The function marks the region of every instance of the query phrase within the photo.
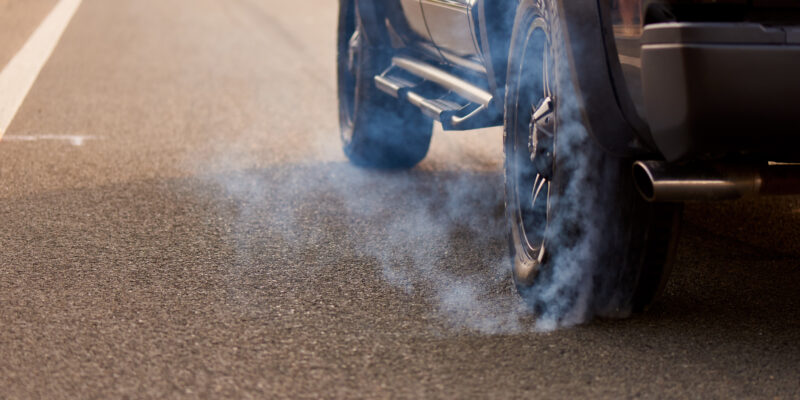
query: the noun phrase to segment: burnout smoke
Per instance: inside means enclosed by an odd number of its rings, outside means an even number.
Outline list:
[[[608,240],[603,213],[592,212],[594,202],[602,202],[606,194],[599,188],[614,187],[601,167],[603,161],[580,150],[590,140],[582,122],[581,108],[568,77],[567,62],[558,62],[556,74],[558,89],[558,129],[555,152],[561,159],[559,167],[571,178],[551,193],[551,202],[566,211],[549,216],[544,240],[559,251],[548,253],[548,264],[540,272],[537,289],[524,294],[543,306],[532,311],[516,294],[511,281],[507,245],[508,228],[504,211],[503,175],[499,167],[489,173],[462,168],[436,168],[435,154],[429,155],[430,163],[409,171],[378,171],[358,168],[343,161],[339,149],[335,161],[291,163],[213,177],[236,207],[236,225],[231,227],[232,244],[242,264],[260,264],[264,267],[281,260],[265,259],[262,252],[308,260],[299,274],[323,275],[340,264],[367,261],[379,278],[410,296],[423,295],[450,325],[489,334],[536,330],[547,331],[584,322],[597,313],[623,315],[630,310],[617,308],[623,299],[604,301],[610,309],[596,310],[592,305],[598,295],[613,297],[612,285],[604,281],[617,278],[614,272],[589,270],[586,265],[596,265],[592,252],[595,242]],[[340,147],[335,133],[321,130],[317,137],[307,143],[307,149],[329,159],[331,150]],[[221,150],[214,165],[238,164],[237,155]],[[234,287],[259,269],[250,271],[231,268]],[[256,230],[266,229],[261,249],[253,245],[250,236]],[[387,138],[397,137],[398,132],[387,130],[376,133]],[[245,144],[228,144],[225,149],[248,148]],[[458,144],[443,152],[459,153]],[[507,26],[513,25],[513,13],[509,13]],[[437,136],[459,134],[437,132]]]
[[[549,267],[542,268],[540,279],[546,282],[536,291],[531,291],[526,295],[536,297],[538,304],[547,304],[545,308],[539,311],[537,326],[545,330],[582,323],[591,318],[593,313],[590,307],[594,279],[600,276],[594,271],[586,271],[586,265],[593,265],[592,241],[608,240],[601,235],[602,213],[593,212],[592,204],[600,200],[601,193],[586,190],[587,187],[601,187],[597,184],[587,185],[586,181],[594,180],[603,181],[602,173],[587,166],[600,164],[580,151],[580,146],[585,145],[589,135],[581,122],[580,110],[573,93],[566,89],[568,84],[561,75],[562,90],[559,94],[559,125],[556,142],[556,157],[563,155],[560,166],[571,177],[561,192],[551,191],[550,201],[561,210],[567,210],[549,216],[548,226],[545,235],[545,242],[552,248],[558,248],[557,252],[550,252]]]
[[[324,275],[327,269],[348,260],[340,258],[350,251],[358,258],[372,261],[380,278],[409,295],[423,295],[450,325],[489,334],[522,332],[532,330],[549,330],[582,322],[590,315],[588,293],[592,283],[581,272],[581,263],[587,260],[586,243],[600,239],[598,229],[586,225],[579,241],[564,244],[569,251],[558,253],[554,261],[569,266],[550,276],[547,290],[532,294],[548,301],[552,308],[541,310],[534,325],[529,324],[533,313],[516,294],[511,284],[507,251],[507,227],[504,212],[503,178],[500,170],[486,172],[465,170],[443,171],[418,169],[409,171],[373,171],[358,168],[343,162],[293,164],[218,176],[217,181],[237,207],[236,224],[230,232],[241,265],[252,264],[253,260],[269,263],[259,252],[288,252],[290,256],[315,257],[312,269],[300,273]],[[563,291],[573,287],[576,279],[585,279],[568,300],[580,304],[568,318],[558,319],[559,307],[574,306],[557,301]],[[574,216],[564,216],[554,220],[547,238],[552,241],[573,240],[562,221]],[[564,122],[565,139],[559,146],[574,146],[585,133],[580,125]],[[592,202],[594,197],[570,189],[553,201]],[[258,227],[268,228],[264,248],[252,248],[252,236]],[[233,268],[234,281],[242,281],[249,274],[259,272]],[[576,217],[592,222],[595,217],[587,213]],[[575,163],[590,162],[576,158]],[[575,178],[592,179],[589,175]]]
[[[409,296],[423,296],[449,325],[486,333],[511,333],[525,330],[530,313],[510,286],[503,212],[502,175],[498,172],[431,171],[383,172],[363,170],[342,162],[287,166],[264,171],[253,171],[218,177],[230,200],[237,204],[236,226],[231,229],[232,242],[242,265],[251,264],[260,257],[259,252],[281,252],[315,258],[305,265],[309,270],[297,273],[324,275],[339,264],[356,262],[374,266],[376,276]],[[248,245],[257,226],[267,227],[270,248],[258,249]],[[232,282],[246,281],[248,274],[257,272],[233,268]]]

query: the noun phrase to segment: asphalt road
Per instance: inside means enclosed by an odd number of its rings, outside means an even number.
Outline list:
[[[84,0],[0,144],[0,398],[218,397],[421,398],[799,398],[800,390],[800,198],[787,198],[687,206],[675,271],[663,297],[650,312],[625,320],[604,320],[553,332],[537,332],[509,284],[502,212],[501,131],[436,133],[430,156],[412,172],[371,172],[350,167],[341,153],[337,130],[334,71],[335,1],[323,0],[301,2],[250,0]],[[0,56],[4,63],[21,44],[54,1],[38,1],[20,15],[16,29],[1,26]]]

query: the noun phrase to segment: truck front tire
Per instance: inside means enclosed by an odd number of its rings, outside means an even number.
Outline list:
[[[352,163],[363,167],[393,169],[411,168],[424,158],[428,150],[432,133],[432,121],[412,106],[379,91],[374,84],[373,78],[391,64],[392,49],[387,40],[376,35],[368,37],[361,25],[354,0],[341,0],[339,11],[337,58],[337,69],[340,133],[345,153]]]

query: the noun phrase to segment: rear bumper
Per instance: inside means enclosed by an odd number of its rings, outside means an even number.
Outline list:
[[[646,26],[642,41],[642,83],[647,120],[658,149],[668,161],[692,158],[717,157],[733,153],[743,153],[765,158],[782,159],[800,157],[800,86],[800,29],[766,28],[758,24],[742,23],[667,23]]]

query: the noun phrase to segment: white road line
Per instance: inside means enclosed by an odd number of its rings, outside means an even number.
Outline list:
[[[60,0],[23,46],[0,73],[0,140],[1,140],[40,72],[52,53],[67,26],[81,3],[81,0]]]

